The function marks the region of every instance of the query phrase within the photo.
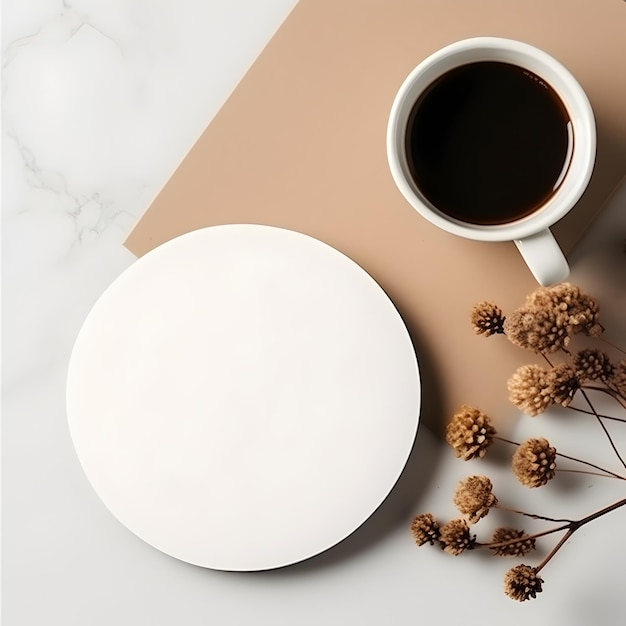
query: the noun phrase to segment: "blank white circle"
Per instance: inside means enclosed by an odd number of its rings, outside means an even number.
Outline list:
[[[131,531],[152,546],[183,561],[214,569],[252,571],[284,566],[314,556],[341,541],[363,523],[388,495],[407,461],[417,431],[420,403],[419,373],[413,345],[401,317],[383,290],[363,269],[340,252],[311,237],[285,229],[256,225],[224,225],[197,230],[165,243],[136,261],[111,284],[92,309],[79,333],[70,360],[67,384],[67,411],[72,440],[86,476],[106,507]]]

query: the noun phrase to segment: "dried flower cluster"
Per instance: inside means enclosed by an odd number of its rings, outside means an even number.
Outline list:
[[[429,513],[419,514],[412,520],[411,531],[417,545],[421,546],[427,543],[431,545],[437,543],[444,551],[455,557],[473,548],[488,548],[493,555],[503,557],[517,557],[525,555],[535,549],[535,537],[515,528],[501,527],[496,529],[490,542],[486,543],[477,543],[476,536],[470,531],[471,526],[487,515],[491,509],[498,507],[498,499],[493,492],[492,482],[486,475],[473,475],[459,481],[455,490],[453,500],[459,511],[464,517],[454,519],[442,525]],[[536,592],[541,590],[535,586],[530,586]],[[511,578],[513,569],[507,576]],[[520,587],[518,582],[516,589]],[[518,590],[516,597],[520,595]]]
[[[600,380],[599,381],[606,383],[612,380],[616,371],[607,354],[596,349],[591,349],[587,348],[579,351],[574,357],[575,376],[581,383]]]
[[[500,527],[494,533],[490,549],[498,556],[511,556],[515,557],[524,556],[536,548],[536,539],[524,533],[524,531],[506,527]]]
[[[545,362],[521,365],[507,381],[510,402],[524,413],[536,417],[555,405],[582,412],[599,422],[621,465],[622,474],[560,453],[544,437],[534,437],[519,443],[500,437],[488,416],[479,408],[464,404],[446,426],[446,440],[458,458],[469,461],[483,458],[495,442],[515,446],[511,461],[512,473],[521,485],[531,488],[544,487],[557,475],[557,457],[583,465],[585,470],[626,481],[626,466],[602,420],[606,419],[626,423],[626,417],[599,415],[588,396],[589,392],[601,392],[612,397],[620,411],[626,410],[626,359],[613,360],[607,351],[588,346],[572,351],[575,335],[586,335],[588,342],[601,341],[604,330],[599,321],[599,306],[595,300],[570,282],[549,287],[540,287],[527,297],[524,305],[506,316],[496,304],[486,301],[478,303],[471,312],[470,322],[476,334],[486,337],[503,334],[511,343],[541,356]],[[449,554],[457,556],[471,549],[486,548],[495,556],[520,558],[534,551],[537,538],[561,532],[565,534],[537,566],[522,564],[510,568],[504,578],[504,592],[513,599],[523,601],[533,598],[542,591],[543,579],[538,575],[572,534],[582,526],[626,504],[626,497],[580,519],[555,519],[504,507],[494,493],[492,481],[486,475],[470,475],[457,483],[452,499],[462,517],[440,524],[430,512],[416,516],[410,527],[417,545],[438,545]],[[470,530],[494,508],[556,524],[534,535],[508,526],[497,527],[490,541],[480,542]],[[580,393],[590,410],[578,409],[573,401]]]
[[[496,304],[484,301],[475,305],[472,311],[470,319],[476,333],[482,335],[489,336],[495,334],[500,334],[504,333],[504,325],[505,319],[500,308]]]
[[[562,283],[552,287],[541,287],[528,296],[524,305],[514,311],[505,318],[497,305],[484,301],[476,304],[471,313],[470,320],[477,334],[505,334],[512,343],[526,349],[539,353],[551,353],[567,347],[573,335],[581,333],[594,337],[599,336],[604,330],[599,321],[599,308],[595,300],[570,283]]]
[[[556,470],[556,449],[550,445],[548,441],[544,438],[532,438],[518,446],[513,456],[512,463],[512,469],[517,479],[524,485],[531,488],[541,487],[554,477]]]
[[[534,364],[521,366],[513,375],[508,382],[509,397],[512,403],[532,417],[544,412],[554,402],[548,387],[547,372],[542,366]]]
[[[513,599],[521,601],[536,597],[537,593],[541,592],[543,580],[538,575],[537,569],[523,564],[515,567],[508,571],[505,577],[504,585],[506,594]]]
[[[483,457],[492,442],[495,431],[488,416],[479,409],[465,405],[453,417],[446,429],[446,442],[454,449],[456,456],[465,460]]]
[[[473,524],[487,515],[489,509],[497,504],[497,498],[492,492],[492,484],[490,479],[486,476],[482,475],[470,476],[460,482],[457,487],[454,495],[453,500],[459,511],[469,517],[469,522]]]
[[[440,527],[439,543],[444,550],[453,556],[457,556],[466,550],[473,548],[475,541],[475,536],[470,535],[470,530],[467,522],[463,519],[455,519]]]
[[[577,376],[576,371],[569,363],[559,363],[551,368],[548,373],[547,385],[549,393],[554,403],[566,407],[570,404],[576,392],[581,386],[581,381]]]
[[[415,517],[411,525],[411,531],[418,546],[421,546],[427,543],[432,545],[439,540],[439,524],[429,512]]]
[[[508,381],[509,400],[521,410],[531,416],[537,416],[555,404],[568,407],[579,389],[584,389],[591,383],[595,383],[620,396],[626,396],[626,360],[613,365],[607,354],[597,349],[588,348],[569,355],[569,362],[561,362],[547,368],[534,364],[521,366]]]

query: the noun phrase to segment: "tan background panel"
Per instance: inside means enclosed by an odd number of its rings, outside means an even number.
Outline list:
[[[570,251],[623,174],[626,161],[626,3],[622,0],[413,0],[301,0],[289,16],[133,230],[125,244],[137,256],[176,236],[203,226],[245,222],[277,225],[312,235],[344,252],[368,271],[389,294],[405,320],[417,349],[425,386],[423,420],[437,430],[463,402],[481,406],[498,424],[514,413],[506,398],[506,379],[518,365],[534,359],[497,336],[488,340],[474,336],[467,320],[472,304],[483,299],[496,300],[506,311],[515,308],[536,285],[512,243],[490,244],[464,240],[442,232],[425,221],[406,203],[395,187],[386,163],[385,130],[393,96],[410,70],[429,53],[460,38],[489,35],[516,38],[545,49],[569,68],[586,90],[597,117],[598,155],[592,182],[576,208],[553,228],[564,249]]]

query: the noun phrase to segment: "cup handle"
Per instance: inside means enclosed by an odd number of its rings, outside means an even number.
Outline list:
[[[564,280],[569,274],[570,269],[567,261],[557,242],[548,228],[526,238],[513,240],[537,281],[544,287]]]

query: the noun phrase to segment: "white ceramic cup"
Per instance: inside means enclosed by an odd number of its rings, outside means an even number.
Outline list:
[[[547,53],[531,45],[514,40],[492,37],[477,37],[456,42],[441,49],[424,60],[412,70],[401,86],[393,102],[387,128],[387,153],[389,166],[395,183],[408,202],[427,220],[452,234],[482,241],[514,241],[537,281],[544,286],[566,279],[570,267],[549,228],[571,210],[587,187],[594,166],[596,151],[596,135],[594,115],[586,94],[571,73],[560,63]],[[524,67],[546,81],[560,98],[569,116],[573,136],[572,151],[568,168],[558,188],[546,202],[529,215],[512,222],[490,225],[479,225],[459,220],[445,214],[425,198],[411,176],[407,159],[406,146],[407,123],[414,104],[425,89],[445,73],[459,66],[480,61],[498,61]]]

